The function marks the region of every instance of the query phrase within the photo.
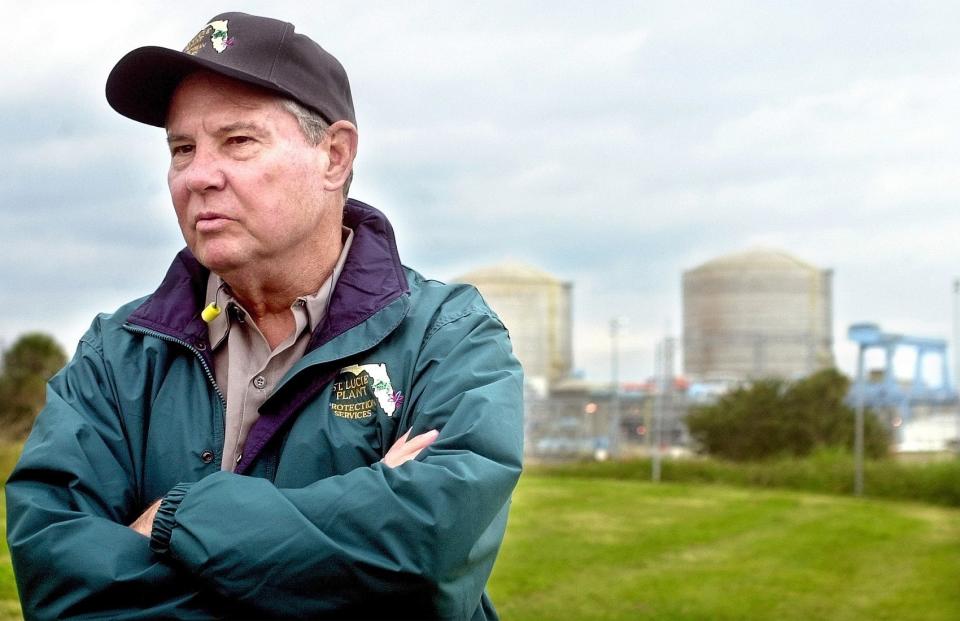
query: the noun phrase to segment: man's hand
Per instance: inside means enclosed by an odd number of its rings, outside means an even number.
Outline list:
[[[151,538],[153,522],[161,502],[162,498],[157,500],[148,507],[129,527],[144,536]]]
[[[406,462],[415,458],[421,451],[432,443],[439,436],[439,431],[435,430],[431,430],[407,440],[412,430],[409,430],[395,442],[381,461],[389,467],[394,468]]]

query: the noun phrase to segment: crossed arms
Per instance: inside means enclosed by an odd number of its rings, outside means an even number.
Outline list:
[[[415,458],[439,436],[438,430],[431,430],[410,438],[411,429],[409,430],[395,442],[381,461],[385,465],[392,468],[397,467]],[[148,538],[152,535],[153,526],[156,515],[162,501],[162,497],[153,502],[129,527],[135,531]]]

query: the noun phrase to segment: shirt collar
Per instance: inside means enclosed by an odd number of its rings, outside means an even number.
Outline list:
[[[211,271],[208,277],[205,298],[205,305],[215,302],[224,311],[207,324],[210,344],[214,350],[222,343],[229,332],[231,322],[235,320],[243,321],[247,313],[232,295],[230,288],[221,277]],[[344,225],[342,235],[342,250],[331,274],[314,293],[298,297],[293,304],[303,306],[307,314],[309,331],[313,333],[326,316],[331,294],[341,274],[354,237],[354,231]]]

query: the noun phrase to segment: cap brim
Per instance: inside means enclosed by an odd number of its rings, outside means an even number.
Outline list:
[[[191,73],[204,69],[276,92],[289,96],[293,95],[278,89],[276,85],[241,71],[202,59],[186,53],[162,47],[149,46],[136,49],[125,55],[113,68],[106,81],[106,97],[111,107],[124,116],[143,123],[164,128],[168,109],[173,93],[181,81]]]

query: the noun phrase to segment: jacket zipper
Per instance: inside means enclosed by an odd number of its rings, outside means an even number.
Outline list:
[[[177,344],[186,348],[192,352],[200,362],[211,385],[215,390],[221,404],[224,409],[226,408],[226,401],[219,387],[211,370],[199,350],[192,345],[185,341],[162,333],[137,326],[133,324],[127,323],[124,327],[133,332],[158,338],[161,340]]]
[[[225,426],[226,405],[226,401],[221,391],[211,370],[199,350],[189,343],[185,341],[154,330],[143,328],[127,322],[124,327],[132,332],[157,338],[161,340],[182,346],[194,354],[200,362],[210,384],[214,389],[217,395],[221,408],[220,415],[221,419],[220,424]],[[214,456],[218,455],[222,458],[222,445],[219,452],[214,449]]]

